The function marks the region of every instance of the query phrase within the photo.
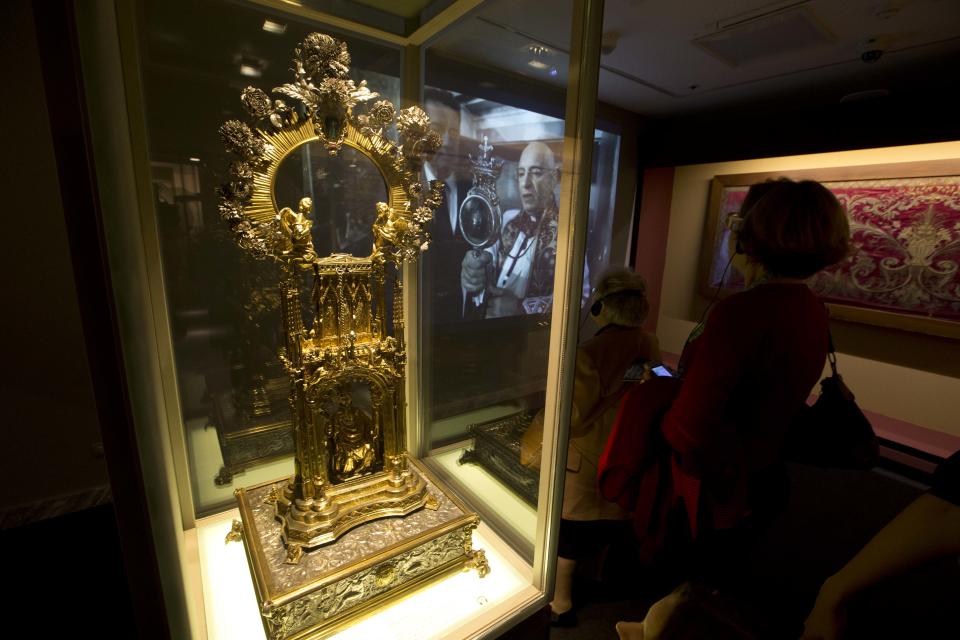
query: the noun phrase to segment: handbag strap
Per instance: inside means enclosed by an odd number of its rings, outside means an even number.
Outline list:
[[[615,404],[625,395],[627,391],[634,387],[638,383],[631,381],[624,381],[619,389],[613,394],[603,399],[580,424],[582,428],[592,423],[600,417],[610,408]]]
[[[831,330],[829,326],[830,312],[829,308],[821,299],[820,301],[824,308],[827,318],[828,350],[827,358],[830,365],[833,376],[838,376],[837,359]]]
[[[836,354],[832,337],[832,334],[828,326],[828,351],[827,358],[831,368],[833,376],[837,376],[838,372]]]

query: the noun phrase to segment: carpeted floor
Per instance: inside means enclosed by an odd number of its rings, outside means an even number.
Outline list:
[[[844,472],[795,467],[791,469],[792,489],[789,506],[751,553],[741,577],[747,588],[735,598],[747,618],[755,622],[762,638],[798,638],[803,621],[822,579],[843,565],[870,537],[923,490],[920,485],[885,472]],[[44,637],[48,633],[103,637],[107,630],[133,630],[133,620],[112,506],[107,505],[0,533],[0,558],[8,584],[18,596],[7,601],[11,608],[7,626]],[[960,565],[954,558],[932,564],[863,595],[851,608],[849,638],[960,639]],[[650,575],[615,557],[607,558],[607,576],[602,584],[578,582],[579,625],[569,629],[552,629],[550,637],[555,640],[615,639],[614,623],[620,619],[642,619],[649,604],[669,589],[668,582]]]
[[[23,637],[136,638],[134,618],[112,504],[103,505],[15,528],[0,531],[0,561],[7,590],[3,636],[10,638]]]
[[[880,471],[862,472],[823,470],[797,466],[791,468],[791,494],[788,507],[750,554],[742,569],[741,590],[732,595],[744,617],[752,622],[760,638],[797,638],[822,580],[840,567],[885,524],[922,491],[923,487],[909,480]],[[848,639],[909,638],[960,638],[960,564],[953,558],[932,564],[870,591],[851,605]],[[571,629],[552,629],[550,637],[555,640],[615,639],[614,623],[623,619],[642,619],[649,605],[669,586],[644,587],[655,580],[638,570],[626,580],[619,580],[605,589],[580,583],[579,625]]]

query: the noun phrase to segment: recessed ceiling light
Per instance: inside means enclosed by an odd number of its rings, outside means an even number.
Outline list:
[[[245,76],[250,77],[260,77],[262,74],[261,70],[257,67],[250,64],[245,63],[241,63],[240,68],[240,73]]]
[[[200,162],[200,158],[196,157],[190,157],[189,160],[191,162],[198,163]]]
[[[889,89],[871,89],[847,94],[841,97],[840,103],[847,103],[882,98],[889,97],[890,93]]]
[[[620,36],[619,32],[613,31],[606,31],[602,33],[601,42],[601,53],[604,55],[608,55],[616,49]]]
[[[267,32],[277,34],[284,34],[288,26],[285,24],[275,22],[265,18],[262,29]]]
[[[897,3],[891,2],[886,2],[880,4],[874,8],[873,14],[877,19],[886,20],[892,18],[900,12],[901,7],[897,6]]]
[[[528,65],[536,69],[541,70],[549,69],[549,65],[539,60],[533,59],[527,62]]]

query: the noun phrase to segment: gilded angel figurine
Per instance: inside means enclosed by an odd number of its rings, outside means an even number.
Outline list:
[[[312,262],[316,257],[310,232],[312,225],[312,221],[309,217],[312,211],[312,200],[308,196],[300,200],[297,213],[288,207],[284,207],[277,215],[280,229],[280,248],[282,255],[290,257],[299,262]]]

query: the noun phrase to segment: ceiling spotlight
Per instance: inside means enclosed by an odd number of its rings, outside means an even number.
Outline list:
[[[526,63],[530,66],[538,70],[545,70],[549,68],[549,65],[539,60],[535,59],[531,59]]]
[[[895,34],[881,34],[864,38],[858,45],[858,49],[861,59],[864,63],[875,63],[883,56],[885,52],[893,47],[896,43],[898,36]]]
[[[264,31],[275,34],[284,34],[288,26],[285,24],[275,22],[265,18],[262,28]]]
[[[546,47],[539,45],[529,45],[528,50],[532,55],[537,56],[541,56],[546,54],[550,51]]]
[[[607,31],[602,34],[601,41],[601,53],[604,55],[608,55],[614,51],[617,46],[620,36],[619,32],[611,31]]]
[[[234,57],[234,63],[238,64],[240,73],[244,76],[248,77],[257,78],[261,77],[262,72],[266,65],[265,61],[254,56],[243,54],[236,54]]]
[[[196,157],[190,157],[189,160],[191,162],[198,163],[200,162],[200,158]]]
[[[871,89],[847,94],[841,97],[840,103],[846,103],[869,100],[889,97],[891,92],[887,89],[882,88],[880,89]]]
[[[900,2],[881,2],[873,8],[873,15],[880,20],[887,20],[896,16],[901,10]]]
[[[256,78],[261,76],[262,74],[261,70],[257,67],[246,63],[242,63],[239,70],[241,74],[248,77],[252,77]]]

